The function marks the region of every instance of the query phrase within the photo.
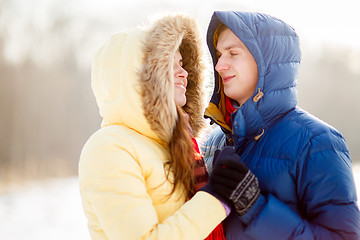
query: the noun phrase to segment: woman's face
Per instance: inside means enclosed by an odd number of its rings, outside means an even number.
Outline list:
[[[177,50],[174,57],[174,63],[173,67],[174,73],[174,92],[175,102],[178,106],[183,107],[186,103],[186,97],[185,92],[186,94],[187,80],[188,72],[181,66],[183,66],[182,57],[179,51],[180,50]]]

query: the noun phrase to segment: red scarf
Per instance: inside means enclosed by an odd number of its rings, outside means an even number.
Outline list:
[[[197,191],[204,186],[205,186],[208,180],[209,176],[207,171],[205,165],[203,158],[200,153],[200,151],[197,142],[195,138],[192,138],[193,143],[194,147],[196,165],[194,170],[195,178],[195,191]],[[225,237],[222,223],[220,223],[209,235],[205,240],[225,240]]]
[[[231,114],[237,109],[232,105],[230,98],[226,97],[225,98],[225,105],[226,107],[225,120],[229,127],[232,128]]]

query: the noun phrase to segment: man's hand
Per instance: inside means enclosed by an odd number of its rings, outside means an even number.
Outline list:
[[[232,147],[226,147],[217,154],[216,156],[214,168],[210,177],[210,182],[212,183],[212,187],[215,192],[234,204],[235,209],[239,215],[244,215],[249,210],[259,197],[260,191],[258,181],[254,174],[242,163],[240,157]]]

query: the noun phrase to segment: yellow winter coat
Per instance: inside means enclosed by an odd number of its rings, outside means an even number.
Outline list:
[[[127,239],[204,239],[225,217],[225,211],[221,203],[209,193],[199,192],[188,201],[182,190],[178,188],[169,199],[168,195],[172,188],[172,183],[166,179],[166,169],[163,165],[170,160],[168,145],[177,117],[174,99],[174,85],[172,81],[174,52],[180,47],[183,57],[184,67],[188,72],[187,104],[183,109],[190,114],[190,123],[196,136],[201,127],[203,113],[201,96],[202,72],[200,41],[195,22],[190,18],[182,16],[168,16],[160,19],[149,29],[133,29],[112,35],[95,54],[92,71],[92,86],[103,120],[101,128],[89,138],[82,151],[79,166],[79,179],[82,201],[92,239]]]

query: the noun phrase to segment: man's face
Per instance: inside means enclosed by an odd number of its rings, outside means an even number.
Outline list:
[[[241,104],[242,104],[253,95],[257,84],[258,74],[257,65],[252,55],[239,38],[229,29],[226,29],[220,33],[216,47],[218,59],[215,69],[219,74],[223,82],[225,95]]]

